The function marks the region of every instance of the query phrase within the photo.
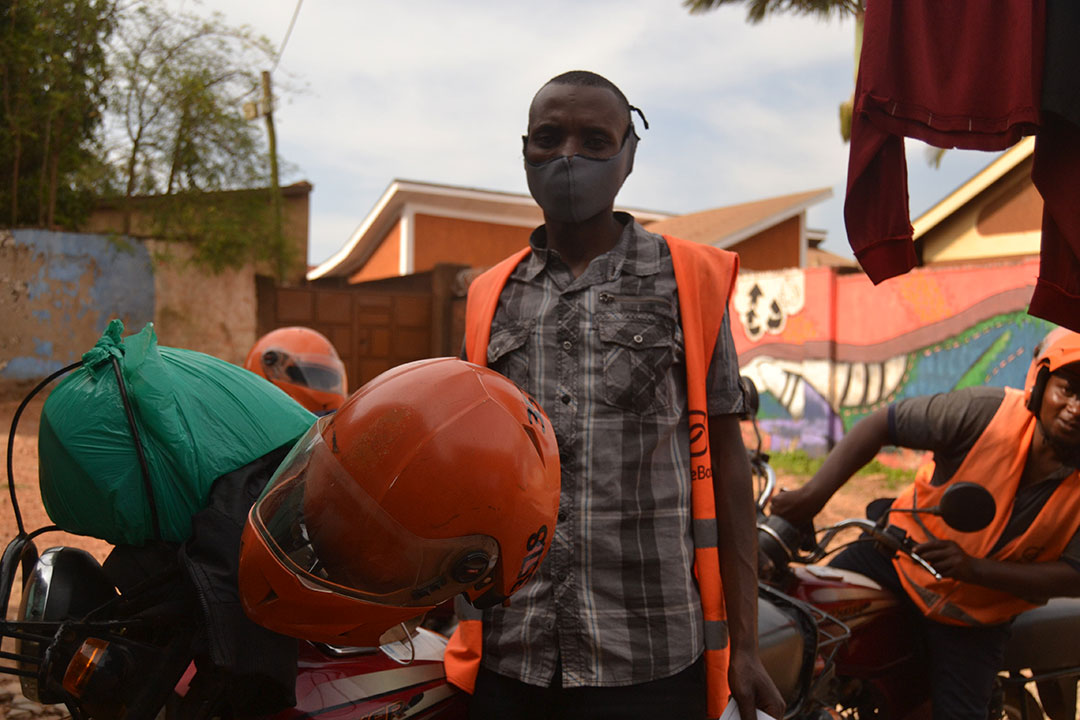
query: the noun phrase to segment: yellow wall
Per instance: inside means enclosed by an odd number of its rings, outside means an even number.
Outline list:
[[[927,265],[953,262],[1035,254],[1040,253],[1042,200],[1030,179],[1031,162],[1023,163],[928,232],[921,240],[923,248],[923,263]]]

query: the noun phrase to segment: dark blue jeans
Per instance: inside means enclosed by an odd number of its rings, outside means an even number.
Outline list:
[[[992,626],[966,627],[943,624],[925,618],[916,606],[908,600],[892,563],[869,542],[853,544],[835,557],[829,565],[860,573],[903,598],[917,617],[928,654],[933,713],[934,720],[983,720],[987,719],[995,675],[1000,670],[1005,644],[1010,635],[1011,622]]]
[[[561,687],[561,668],[557,667],[552,685],[547,687],[529,685],[482,668],[479,672],[469,711],[469,720],[623,720],[669,718],[703,720],[706,716],[706,684],[703,658],[673,677],[640,684],[620,687]]]

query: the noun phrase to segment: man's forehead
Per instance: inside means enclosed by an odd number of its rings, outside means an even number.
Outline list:
[[[586,114],[600,116],[609,116],[613,120],[623,119],[627,112],[616,94],[606,87],[557,83],[548,83],[537,92],[529,108],[529,125],[544,115],[565,115]]]

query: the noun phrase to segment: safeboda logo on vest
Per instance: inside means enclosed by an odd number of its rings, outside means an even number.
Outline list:
[[[696,460],[707,455],[709,451],[706,412],[691,410],[689,414],[689,431],[691,466],[691,480],[711,478],[711,468]]]

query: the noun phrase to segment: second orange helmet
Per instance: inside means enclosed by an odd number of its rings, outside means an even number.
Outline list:
[[[347,380],[345,368],[331,342],[321,333],[306,327],[295,326],[276,329],[260,338],[249,352],[244,364],[245,368],[269,380],[311,412],[321,415],[337,410],[344,402],[347,395]]]

